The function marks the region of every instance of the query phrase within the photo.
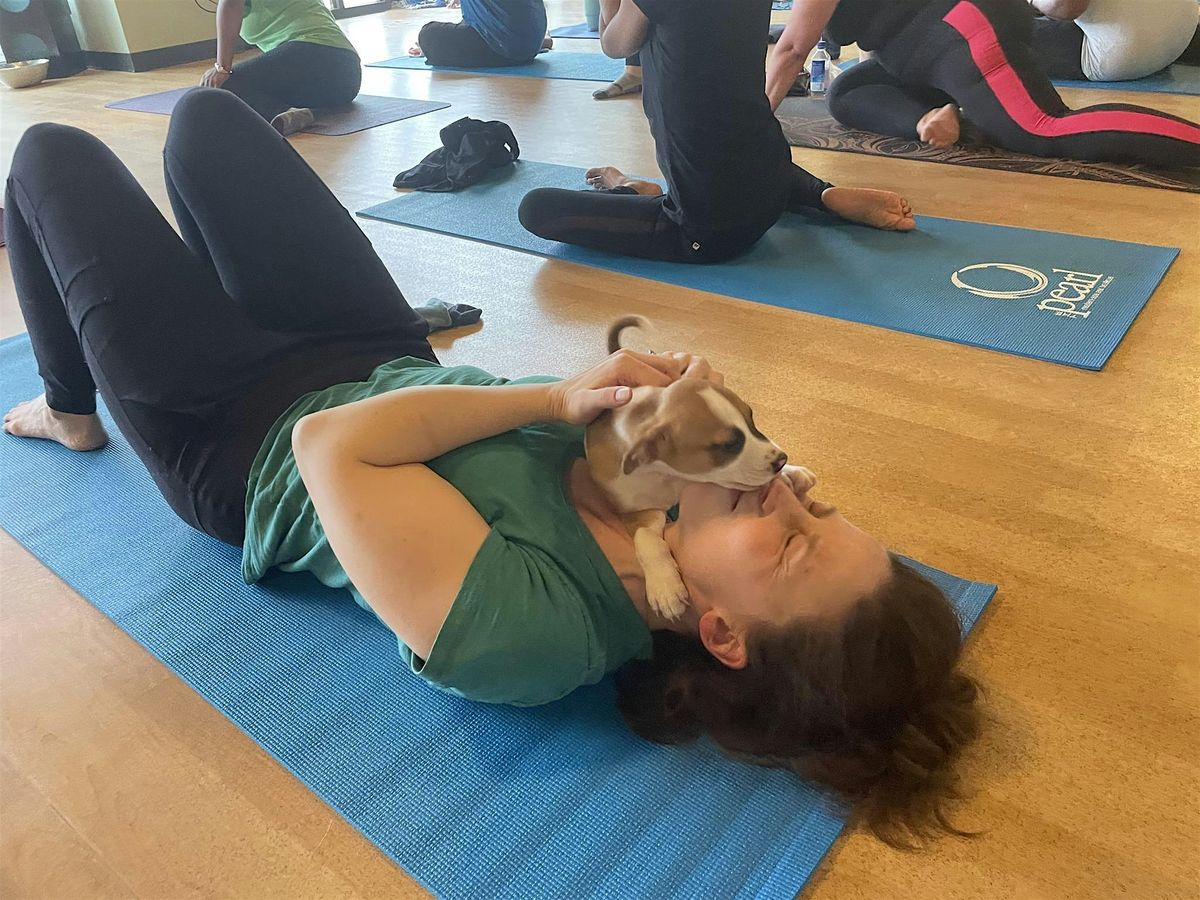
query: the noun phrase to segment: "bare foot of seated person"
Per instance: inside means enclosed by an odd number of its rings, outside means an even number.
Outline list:
[[[961,132],[961,121],[957,104],[952,103],[929,111],[920,120],[917,125],[917,133],[921,141],[937,148],[944,148],[952,146],[958,142]]]
[[[617,169],[611,166],[589,168],[585,174],[586,180],[595,190],[610,191],[616,188],[629,188],[638,194],[646,196],[659,196],[664,192],[658,184],[652,182],[630,179]]]
[[[911,231],[916,227],[911,205],[906,199],[893,192],[870,189],[831,187],[824,191],[821,198],[826,209],[844,219],[882,230]]]
[[[3,431],[15,436],[51,440],[75,451],[84,452],[99,449],[107,443],[108,437],[96,413],[86,415],[63,413],[50,409],[44,395],[19,404],[6,414],[3,421]]]

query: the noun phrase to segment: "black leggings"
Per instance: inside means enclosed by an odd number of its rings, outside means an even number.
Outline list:
[[[915,137],[918,119],[932,108],[953,101],[994,145],[1029,155],[1099,161],[1146,163],[1166,167],[1200,166],[1200,126],[1172,115],[1126,104],[1102,104],[1075,111],[1067,107],[1040,66],[1032,47],[1032,18],[1026,0],[940,0],[924,8],[903,30],[878,50],[877,59],[860,65],[834,80],[828,100],[832,116],[849,127],[909,138]]]
[[[359,57],[353,50],[293,40],[234,67],[233,72],[222,87],[241,98],[261,116],[269,121],[277,114],[293,107],[332,108],[348,105],[357,96],[361,83],[361,65]]]
[[[172,115],[164,155],[167,188],[184,241],[177,235],[124,166],[98,139],[78,129],[56,124],[37,124],[26,131],[15,151],[4,204],[11,270],[50,408],[79,415],[94,412],[97,386],[113,418],[178,516],[201,531],[237,546],[243,540],[247,473],[269,427],[303,393],[365,378],[377,365],[408,354],[435,361],[424,322],[413,312],[354,220],[288,143],[231,93],[200,88],[184,96]]]
[[[536,53],[528,58],[515,59],[504,56],[496,52],[473,27],[464,22],[454,23],[430,22],[422,27],[418,37],[418,42],[429,65],[471,68],[513,66],[526,64],[536,57]]]
[[[518,214],[523,227],[539,237],[623,255],[675,262],[712,263],[731,259],[752,247],[786,210],[823,209],[821,194],[830,185],[790,162],[782,178],[770,185],[765,178],[745,185],[747,191],[762,191],[762,217],[751,223],[721,231],[701,233],[686,230],[673,218],[674,202],[668,195],[646,196],[621,191],[611,192],[541,188],[529,192],[522,200]]]

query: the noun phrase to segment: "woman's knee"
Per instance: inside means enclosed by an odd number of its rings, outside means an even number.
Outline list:
[[[550,227],[561,205],[557,198],[560,189],[550,188],[539,188],[531,191],[523,197],[518,210],[519,223],[528,231],[542,237],[549,237]]]
[[[258,118],[250,107],[230,90],[210,88],[196,88],[184,94],[173,109],[168,132],[168,141],[174,136],[194,131],[211,136],[229,128],[230,123],[242,117]]]
[[[25,131],[15,149],[9,173],[9,183],[20,182],[24,191],[33,191],[37,185],[62,186],[66,180],[86,184],[92,178],[107,178],[113,163],[120,164],[111,150],[95,136],[76,127],[54,123],[37,123]]]

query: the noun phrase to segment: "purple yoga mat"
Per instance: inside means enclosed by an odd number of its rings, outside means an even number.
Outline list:
[[[318,110],[317,122],[305,132],[326,135],[344,135],[449,107],[448,103],[390,97],[360,95],[349,107],[341,109]],[[108,108],[169,115],[180,98],[192,88],[186,87],[142,96],[106,104]]]

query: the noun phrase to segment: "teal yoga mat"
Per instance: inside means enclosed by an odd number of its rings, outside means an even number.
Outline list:
[[[542,78],[555,80],[614,81],[624,70],[623,61],[611,59],[601,53],[575,52],[555,49],[541,54],[530,63],[516,66],[467,68],[432,66],[427,65],[424,59],[404,56],[369,64],[373,67],[440,72],[455,72],[485,75]]]
[[[253,588],[241,582],[238,551],[189,528],[172,515],[131,449],[106,419],[112,442],[98,453],[73,454],[54,444],[0,434],[0,525],[186,682],[435,895],[446,900],[575,900],[721,898],[792,900],[840,832],[841,824],[821,793],[783,773],[726,760],[708,746],[664,748],[636,739],[620,722],[607,681],[545,707],[524,710],[473,704],[430,688],[400,662],[392,634],[345,593],[325,588],[307,575],[278,575]],[[41,391],[27,337],[0,342],[0,404],[4,409]],[[966,629],[974,625],[996,588],[920,567],[952,596]]]
[[[361,211],[361,216],[463,237],[694,289],[1090,369],[1102,368],[1179,253],[1177,249],[1095,239],[1055,233],[923,217],[915,233],[897,234],[851,225],[822,214],[786,214],[748,254],[715,266],[666,263],[615,255],[543,240],[522,229],[516,213],[523,194],[536,187],[583,188],[583,169],[521,161],[459,194],[408,194]]]
[[[1200,66],[1186,65],[1177,63],[1158,73],[1139,79],[1115,82],[1081,81],[1072,81],[1062,80],[1053,82],[1058,86],[1066,87],[1153,93],[1168,93],[1190,95],[1200,95]]]

